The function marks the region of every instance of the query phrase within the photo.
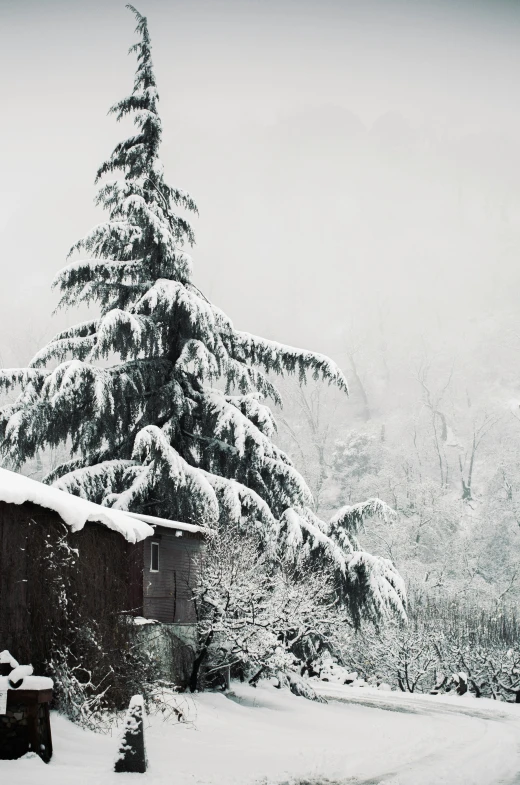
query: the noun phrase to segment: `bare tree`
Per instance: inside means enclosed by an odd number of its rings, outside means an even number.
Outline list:
[[[439,468],[441,487],[448,488],[449,476],[449,466],[444,448],[448,438],[448,428],[446,416],[442,409],[444,400],[451,383],[453,375],[453,365],[450,371],[446,381],[437,391],[433,390],[428,379],[431,368],[430,362],[424,358],[416,367],[415,376],[422,389],[422,396],[423,404],[430,413],[434,442]]]
[[[351,371],[351,375],[354,380],[362,401],[363,407],[363,419],[366,421],[370,420],[371,416],[371,410],[367,390],[360,374],[356,358],[361,349],[361,343],[358,341],[350,341],[345,343],[345,350],[349,363]]]
[[[484,414],[482,420],[479,425],[475,420],[473,423],[471,445],[464,455],[459,454],[459,465],[462,487],[462,498],[465,502],[469,502],[473,501],[472,485],[476,454],[484,438],[496,424],[499,418]]]
[[[287,407],[290,411],[289,416],[279,413],[278,419],[293,448],[290,452],[296,451],[297,462],[301,462],[301,468],[308,481],[314,500],[314,510],[319,512],[322,502],[324,489],[330,468],[329,454],[331,450],[337,426],[336,419],[340,397],[334,395],[319,382],[309,386],[291,385],[284,397]]]

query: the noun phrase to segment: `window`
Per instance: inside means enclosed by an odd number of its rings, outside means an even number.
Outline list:
[[[159,572],[159,542],[151,542],[151,557],[150,572]]]

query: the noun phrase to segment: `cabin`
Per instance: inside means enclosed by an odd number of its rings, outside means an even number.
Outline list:
[[[199,574],[201,549],[207,530],[199,526],[165,520],[151,516],[128,514],[152,526],[154,534],[133,546],[134,555],[133,568],[135,575],[131,581],[131,586],[135,587],[135,593],[130,596],[134,614],[163,623],[184,624],[196,624],[195,606],[192,598],[193,590]]]
[[[0,649],[9,649],[20,661],[36,663],[45,661],[49,654],[50,630],[60,625],[59,593],[76,598],[84,618],[106,621],[122,614],[132,618],[145,630],[153,625],[155,641],[160,640],[162,627],[185,647],[194,641],[196,614],[193,591],[200,573],[206,529],[200,526],[106,508],[0,467]]]

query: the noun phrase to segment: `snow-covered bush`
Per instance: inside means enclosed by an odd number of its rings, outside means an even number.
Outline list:
[[[438,643],[439,657],[448,674],[440,684],[441,688],[447,689],[454,688],[461,694],[461,683],[465,682],[464,688],[478,697],[487,697],[500,700],[520,702],[520,646],[510,647],[501,643],[472,644],[467,638],[455,642],[444,639]]]
[[[193,690],[205,683],[217,683],[230,670],[232,675],[247,678],[254,684],[261,676],[278,676],[296,691],[302,675],[314,675],[314,664],[323,652],[339,652],[343,638],[352,625],[348,610],[339,600],[329,573],[325,571],[309,571],[303,562],[286,562],[263,548],[259,535],[240,536],[231,527],[224,527],[209,541],[196,597],[200,643],[191,685]]]
[[[341,665],[327,652],[326,656],[322,656],[314,666],[318,678],[322,681],[341,684],[353,684],[358,681],[358,673],[347,668]]]
[[[125,708],[131,696],[138,690],[143,696],[148,710],[152,713],[161,713],[166,720],[185,721],[184,701],[179,699],[175,686],[162,680],[162,672],[159,664],[145,647],[134,626],[123,616],[114,616],[108,625],[104,620],[96,620],[75,628],[74,619],[68,618],[68,636],[62,640],[56,635],[51,646],[51,653],[45,668],[53,677],[55,685],[55,697],[58,708],[74,722],[99,732],[109,729],[117,720],[117,713]]]
[[[378,627],[368,624],[347,636],[340,657],[345,665],[363,675],[367,682],[379,685],[386,682],[395,689],[408,692],[430,692],[451,691],[461,695],[467,691],[477,696],[511,701],[520,700],[520,648],[518,641],[516,616],[513,611],[480,608],[459,602],[425,601],[411,606],[408,624],[390,623]],[[336,662],[329,662],[327,667],[319,671],[327,676],[327,669],[331,675],[330,680],[341,680],[334,676],[342,673]]]
[[[429,691],[434,683],[438,659],[435,647],[435,637],[432,631],[424,629],[417,630],[410,626],[389,623],[380,629],[367,625],[357,633],[353,634],[349,642],[349,649],[343,654],[352,669],[363,674],[370,684],[373,680],[377,687],[381,683],[387,683],[396,689],[408,692]]]

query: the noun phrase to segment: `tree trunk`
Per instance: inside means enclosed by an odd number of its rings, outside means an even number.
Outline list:
[[[254,687],[256,687],[256,685],[262,674],[265,670],[265,666],[262,666],[253,677],[249,680],[249,684]]]
[[[213,638],[214,632],[211,630],[195,659],[193,665],[189,681],[189,686],[190,692],[195,692],[198,687],[199,675],[201,666],[207,655],[209,647]]]

